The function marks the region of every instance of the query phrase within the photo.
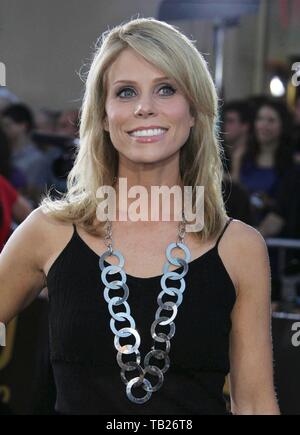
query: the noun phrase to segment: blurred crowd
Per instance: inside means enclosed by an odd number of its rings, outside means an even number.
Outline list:
[[[37,207],[43,194],[50,191],[52,196],[57,196],[66,191],[66,180],[68,173],[72,166],[74,153],[78,140],[79,114],[78,110],[54,111],[43,108],[33,111],[29,105],[17,100],[19,99],[4,87],[0,89],[0,253],[14,228],[26,218],[31,211]]]
[[[264,237],[278,236],[292,238],[300,238],[300,205],[297,187],[300,175],[300,95],[298,95],[293,111],[289,110],[283,101],[262,96],[239,101],[232,101],[224,104],[222,108],[221,130],[223,147],[225,156],[224,161],[225,174],[223,183],[235,194],[227,200],[229,208],[234,207],[231,215],[256,227]],[[240,198],[235,200],[235,196]]]
[[[257,96],[243,100],[227,102],[221,108],[220,130],[224,154],[224,195],[228,214],[249,224],[258,229],[264,238],[300,239],[300,95],[298,95],[292,109],[288,108],[285,101],[264,96]],[[282,283],[279,275],[278,252],[269,247],[272,276],[272,300],[280,300]],[[280,273],[289,274],[300,274],[300,249],[287,249],[284,268]]]
[[[300,94],[291,110],[283,100],[262,96],[253,97],[243,100],[226,102],[221,105],[218,127],[220,142],[223,154],[224,175],[223,180],[223,194],[228,215],[247,223],[258,229],[265,238],[274,237],[300,240]],[[77,109],[58,112],[42,108],[34,111],[5,88],[0,88],[0,252],[14,227],[25,219],[28,214],[38,205],[41,195],[50,189],[53,195],[65,192],[67,175],[73,163],[74,151],[78,141],[79,114]],[[273,299],[280,299],[280,291],[276,276],[277,265],[275,256],[270,252],[273,281]],[[291,267],[300,273],[300,250],[291,250],[287,260],[286,268]]]

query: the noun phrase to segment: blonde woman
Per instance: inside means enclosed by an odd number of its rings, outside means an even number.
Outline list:
[[[138,18],[116,27],[102,34],[88,73],[81,113],[80,142],[74,166],[68,177],[68,192],[60,199],[53,200],[48,196],[15,232],[0,256],[0,320],[6,323],[31,302],[47,284],[49,294],[50,354],[57,389],[56,412],[63,414],[228,414],[222,392],[226,375],[230,372],[231,414],[279,414],[273,384],[270,315],[270,271],[265,241],[255,229],[226,215],[221,192],[222,169],[220,147],[216,136],[217,96],[206,62],[190,40],[175,27],[151,18]],[[184,209],[181,221],[126,220],[100,221],[97,216],[99,186],[115,186],[117,211],[125,211],[119,206],[121,177],[126,179],[128,188],[141,186],[150,194],[151,186],[193,186],[204,186],[204,226],[199,232],[187,232]]]

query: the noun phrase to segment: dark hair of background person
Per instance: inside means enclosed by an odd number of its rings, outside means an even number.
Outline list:
[[[13,104],[7,107],[2,113],[2,117],[7,117],[13,120],[14,122],[19,123],[26,123],[27,125],[27,133],[30,133],[35,127],[34,118],[33,114],[31,110],[27,105],[22,103],[17,103],[19,104]]]
[[[222,114],[222,120],[224,123],[224,117],[227,112],[234,112],[238,113],[240,121],[240,122],[245,123],[249,123],[253,121],[253,117],[254,115],[252,106],[250,105],[248,100],[233,100],[229,102],[224,104],[225,105],[221,108]]]
[[[274,110],[278,114],[281,121],[281,133],[279,139],[279,145],[275,152],[275,168],[278,174],[279,175],[283,175],[288,167],[292,166],[292,140],[291,136],[292,128],[292,117],[286,105],[283,101],[265,97],[262,97],[256,107],[255,114],[250,128],[248,144],[248,149],[244,156],[243,156],[241,165],[243,166],[244,162],[249,159],[255,164],[260,151],[260,145],[256,137],[254,125],[259,111],[262,107],[269,107]],[[255,103],[253,99],[252,104]]]
[[[225,117],[226,113],[230,112],[234,112],[238,114],[241,123],[249,123],[249,125],[252,125],[254,116],[254,108],[250,105],[248,100],[233,100],[226,103],[222,106],[220,108],[221,115],[220,118],[219,128],[222,140],[224,155],[222,160],[223,166],[225,172],[231,172],[231,162],[229,148],[227,143],[226,145],[226,133],[224,130]]]

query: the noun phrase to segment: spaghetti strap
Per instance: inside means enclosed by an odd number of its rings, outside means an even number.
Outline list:
[[[226,223],[219,237],[218,238],[216,243],[215,246],[217,248],[220,241],[225,231],[229,224],[233,219],[231,216],[228,221]]]

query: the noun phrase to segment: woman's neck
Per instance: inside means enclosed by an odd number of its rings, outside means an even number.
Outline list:
[[[267,167],[273,167],[275,163],[275,152],[278,146],[278,142],[276,141],[272,142],[268,142],[267,144],[261,144],[260,151],[257,157],[257,162],[258,166]]]

